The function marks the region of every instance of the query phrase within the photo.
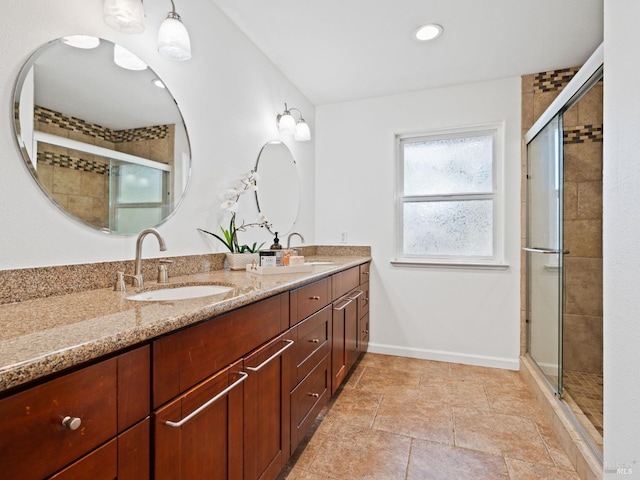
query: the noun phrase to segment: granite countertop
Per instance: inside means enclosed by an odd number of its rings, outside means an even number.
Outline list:
[[[220,284],[234,287],[231,291],[220,295],[174,301],[135,301],[125,298],[140,291],[128,286],[128,292],[117,292],[112,289],[103,289],[0,305],[0,392],[42,377],[103,356],[256,301],[288,290],[368,261],[370,256],[332,256],[316,258],[333,264],[313,265],[311,272],[268,275],[258,275],[242,271],[219,270],[169,279],[169,284],[146,283],[144,289],[165,288],[170,285]]]

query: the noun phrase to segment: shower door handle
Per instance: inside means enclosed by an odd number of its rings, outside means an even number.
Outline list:
[[[535,253],[552,254],[558,254],[560,253],[567,254],[571,253],[567,250],[562,251],[555,249],[544,248],[528,247],[523,247],[523,250],[526,251]]]

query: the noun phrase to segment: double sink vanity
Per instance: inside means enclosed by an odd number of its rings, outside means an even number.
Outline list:
[[[239,271],[218,270],[172,278],[165,285],[147,284],[142,292],[101,289],[1,305],[0,364],[0,460],[3,478],[110,479],[267,479],[276,477],[369,342],[369,254],[349,256],[322,256],[311,272],[261,276]],[[166,296],[173,290],[215,288],[212,293],[190,298]],[[129,296],[151,294],[161,286],[162,296],[137,301]]]

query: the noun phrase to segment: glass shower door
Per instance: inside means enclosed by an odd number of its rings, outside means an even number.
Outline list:
[[[527,304],[526,308],[528,335],[528,352],[545,374],[558,393],[562,392],[562,284],[563,260],[561,215],[562,209],[562,116],[556,116],[527,146],[527,212],[526,245],[525,249],[527,265]]]

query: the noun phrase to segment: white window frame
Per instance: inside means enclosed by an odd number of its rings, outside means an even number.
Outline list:
[[[390,264],[400,266],[421,266],[477,268],[494,268],[503,269],[508,267],[504,260],[504,217],[505,213],[504,198],[504,169],[505,147],[504,122],[494,123],[412,133],[395,135],[396,158],[395,207],[395,239],[394,258]],[[455,138],[466,138],[481,135],[493,135],[493,192],[480,194],[466,194],[411,196],[404,196],[404,165],[402,144],[408,141],[431,141]],[[403,241],[404,221],[403,217],[404,203],[410,199],[414,201],[471,200],[472,199],[493,199],[493,256],[439,255],[405,255],[403,249]]]

